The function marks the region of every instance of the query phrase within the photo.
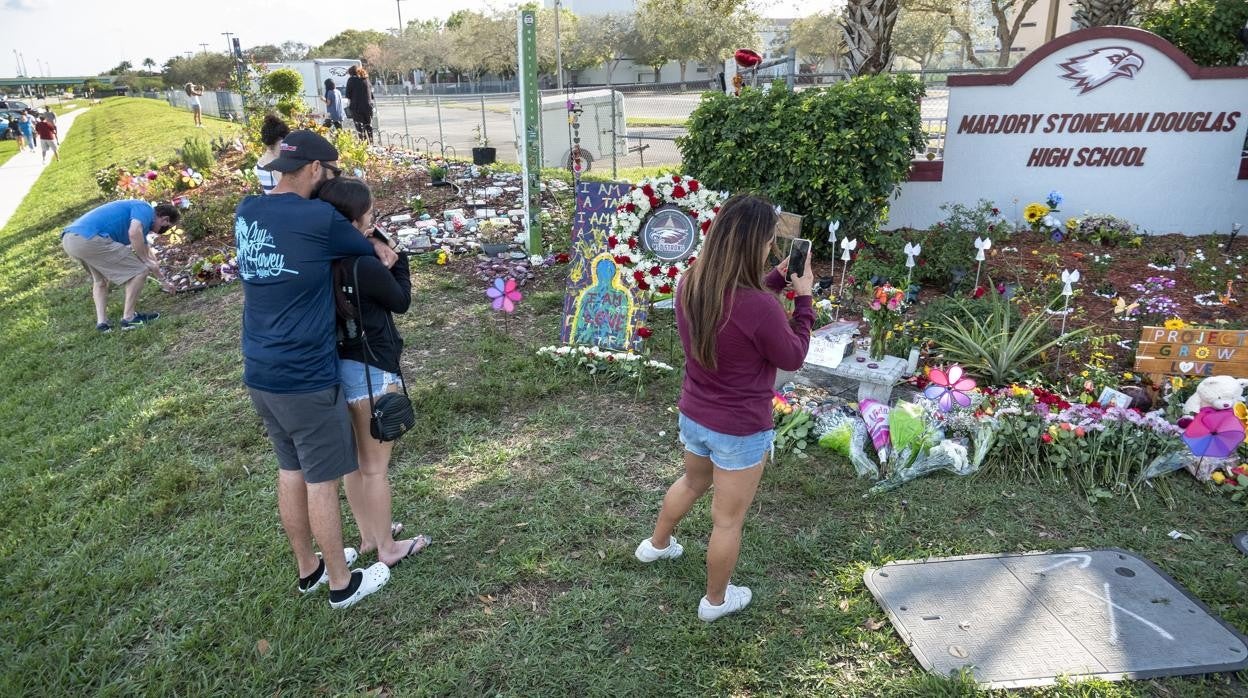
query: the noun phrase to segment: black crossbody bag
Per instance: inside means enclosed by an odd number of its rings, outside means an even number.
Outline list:
[[[415,417],[400,365],[398,372],[403,393],[389,392],[374,400],[370,366],[365,364],[365,373],[370,405],[370,432],[373,438],[384,442],[395,441],[415,424]],[[350,299],[356,310],[359,323],[360,338],[367,357],[376,362],[376,357],[368,343],[367,334],[364,327],[362,310],[358,295],[359,291],[358,272],[359,257],[353,264],[353,292]],[[389,328],[394,331],[392,320]]]

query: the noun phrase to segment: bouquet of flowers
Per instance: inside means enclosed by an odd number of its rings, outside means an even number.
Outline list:
[[[877,360],[883,358],[890,333],[901,317],[905,295],[904,291],[887,284],[874,288],[868,306],[862,313],[869,323],[870,357]]]

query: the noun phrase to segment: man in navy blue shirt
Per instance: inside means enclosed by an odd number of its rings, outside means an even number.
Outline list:
[[[279,157],[263,167],[283,174],[279,183],[270,195],[247,197],[236,209],[235,232],[239,273],[244,291],[242,342],[245,384],[277,454],[279,466],[278,501],[282,522],[298,565],[300,591],[309,593],[328,581],[331,608],[347,608],[382,587],[389,580],[389,568],[381,561],[364,570],[350,570],[357,551],[343,548],[339,504],[340,478],[358,469],[353,433],[344,395],[338,378],[331,262],[337,258],[375,254],[391,267],[398,256],[380,241],[371,244],[331,205],[313,198],[321,184],[339,173],[337,150],[321,136],[308,131],[294,131],[283,139]],[[321,553],[313,553],[312,538],[320,545]]]
[[[100,332],[112,331],[106,309],[110,283],[124,286],[124,304],[121,327],[126,330],[141,326],[159,317],[159,313],[138,313],[136,309],[137,300],[149,274],[155,276],[167,292],[174,290],[162,273],[158,261],[148,245],[146,237],[149,232],[160,234],[178,222],[180,215],[176,208],[168,204],[153,205],[141,200],[119,200],[99,206],[80,217],[64,229],[61,236],[62,247],[69,256],[80,262],[92,278],[97,327]]]

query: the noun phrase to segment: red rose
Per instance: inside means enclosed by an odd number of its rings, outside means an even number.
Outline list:
[[[703,234],[707,233],[712,222],[708,220],[702,222],[700,226],[701,230]]]
[[[686,260],[686,264],[692,264],[695,262],[696,258],[697,257],[691,256]]]
[[[635,250],[637,246],[637,242],[635,238],[630,238],[627,243],[630,250]]]
[[[657,208],[662,205],[662,201],[656,197],[652,196],[651,195],[650,200],[651,208]]]
[[[609,236],[607,240],[608,246],[613,247],[618,246],[618,238],[614,236]]]
[[[1041,440],[1045,443],[1051,443],[1053,439],[1052,439],[1051,435],[1046,432],[1041,435]]]
[[[616,358],[612,355],[607,355],[605,359],[609,362],[614,362]]]
[[[696,180],[690,180],[688,183],[688,187],[691,192],[697,192],[700,187],[700,183]]]
[[[672,197],[677,198],[683,198],[686,194],[685,189],[679,185],[678,185],[673,188],[672,193]]]
[[[644,280],[638,280],[637,285],[640,290],[645,291],[650,289],[650,285]]]
[[[649,273],[653,276],[657,276],[661,275],[661,268],[656,265],[650,268]]]
[[[697,219],[698,218],[700,214],[696,211],[689,211],[690,218],[691,217],[695,219]]]
[[[674,279],[679,275],[679,269],[673,266],[668,269],[666,273],[669,278]]]
[[[972,296],[973,298],[978,299],[982,298],[985,293],[985,289],[983,286],[979,286],[973,291]]]
[[[635,213],[637,208],[635,204],[629,201],[624,207],[627,212],[631,213]]]
[[[633,273],[635,281],[639,282],[643,282],[645,277],[644,272],[638,270]]]
[[[720,208],[721,207],[717,206],[713,208],[713,213],[718,214],[720,210]]]
[[[557,263],[561,263],[561,264],[570,262],[570,256],[566,253],[558,253],[555,258]]]
[[[637,328],[636,333],[639,337],[643,339],[647,339],[651,337],[653,333],[650,328],[644,326]]]
[[[672,179],[674,183],[679,184],[681,180],[680,176],[678,175],[672,175]]]
[[[642,187],[642,193],[648,197],[652,199],[654,198],[654,191],[652,187],[648,184],[647,184]]]
[[[788,290],[785,294],[786,299],[790,300],[794,300],[796,297],[796,292],[792,290]]]
[[[614,261],[618,264],[622,265],[626,265],[631,264],[631,258],[625,255],[619,255],[614,258]]]
[[[659,287],[658,291],[662,294],[669,294],[673,291],[671,285],[667,284],[664,284]]]

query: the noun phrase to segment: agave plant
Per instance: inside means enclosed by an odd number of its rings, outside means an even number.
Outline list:
[[[888,70],[893,58],[892,35],[901,5],[900,0],[849,0],[843,14],[844,20],[842,24],[847,50],[846,58],[850,71],[855,75],[877,74]]]
[[[1087,333],[1092,327],[1080,328],[1048,341],[1041,341],[1049,326],[1045,312],[1035,312],[1016,324],[1010,312],[1010,301],[990,292],[988,302],[993,303],[990,314],[982,320],[967,313],[961,316],[949,315],[944,316],[945,325],[934,328],[934,338],[945,361],[959,364],[969,372],[981,375],[995,385],[1005,385],[1017,379],[1047,351],[1059,344]]]
[[[1137,11],[1138,0],[1074,0],[1075,10],[1073,17],[1076,24],[1081,27],[1092,27],[1118,25],[1126,26],[1132,24]]]

